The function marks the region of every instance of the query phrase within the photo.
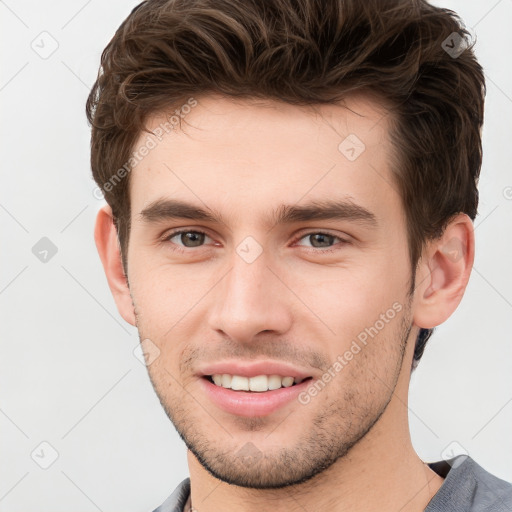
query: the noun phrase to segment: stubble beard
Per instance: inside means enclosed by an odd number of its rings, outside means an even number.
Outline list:
[[[174,379],[170,379],[162,367],[154,364],[148,367],[148,374],[154,389],[164,410],[187,447],[206,470],[216,478],[229,484],[252,489],[277,489],[305,483],[329,468],[337,461],[347,455],[352,448],[367,435],[385,411],[392,397],[402,368],[407,341],[412,328],[409,303],[404,309],[399,328],[389,334],[379,333],[383,338],[372,340],[341,372],[350,372],[346,379],[335,377],[323,393],[329,393],[328,397],[309,422],[310,426],[292,446],[284,446],[271,452],[260,450],[255,442],[237,443],[236,434],[229,434],[230,427],[224,429],[207,413],[198,400],[181,387]],[[394,348],[388,358],[389,372],[386,376],[387,382],[380,382],[384,391],[375,402],[368,398],[374,394],[361,391],[365,382],[373,379],[374,387],[379,386],[380,378],[375,379],[375,370],[381,363],[377,355],[371,351],[370,343],[381,343]],[[233,422],[237,428],[246,432],[266,431],[268,420],[264,418],[239,418]],[[297,421],[304,421],[304,406],[297,404],[296,408],[274,432],[282,432],[294,415]],[[312,402],[319,404],[320,396]],[[145,338],[139,328],[140,339]],[[336,391],[336,378],[339,383]]]

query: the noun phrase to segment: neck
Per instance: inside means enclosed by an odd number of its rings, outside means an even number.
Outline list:
[[[321,510],[361,512],[376,510],[383,512],[422,512],[443,483],[443,479],[422,462],[413,449],[409,434],[406,411],[408,406],[396,393],[380,419],[359,443],[329,468],[306,482],[280,489],[261,490],[244,488],[227,484],[209,474],[189,450],[188,457],[191,482],[191,504],[197,512],[210,512],[221,510],[228,512],[253,512],[270,509],[276,512],[302,512],[306,510]],[[397,424],[396,417],[403,417],[402,424]]]
[[[346,454],[325,470],[306,482],[279,489],[250,489],[228,484],[214,477],[204,468],[189,450],[188,457],[191,485],[191,504],[197,512],[212,512],[220,510],[227,512],[258,512],[262,510],[272,510],[276,512],[302,512],[306,510],[329,510],[333,512],[366,512],[373,509],[382,512],[423,512],[444,481],[416,455],[411,442],[408,419],[408,393],[412,353],[410,348],[405,360],[410,367],[403,367],[391,399],[384,412],[370,430]]]

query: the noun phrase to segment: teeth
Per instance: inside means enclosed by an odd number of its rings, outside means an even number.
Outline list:
[[[279,389],[282,385],[282,379],[280,376],[276,375],[271,375],[268,379],[268,389],[271,390]]]
[[[231,384],[231,389],[236,390],[250,391],[249,390],[249,378],[241,376],[236,376],[236,375],[232,377]]]
[[[256,392],[264,392],[268,390],[275,390],[284,387],[289,387],[295,384],[301,383],[304,379],[287,376],[283,377],[278,375],[261,375],[249,378],[243,376],[224,374],[215,374],[211,376],[214,383],[218,386],[235,390],[251,391]]]
[[[221,386],[226,388],[230,388],[232,379],[231,375],[226,374],[222,374],[224,375],[221,375]]]
[[[282,383],[283,387],[290,387],[292,386],[294,382],[294,378],[292,377],[285,377],[282,379]]]
[[[268,390],[268,377],[265,375],[261,375],[259,376],[253,377],[249,379],[248,378],[248,383],[250,391],[259,392],[264,392]]]

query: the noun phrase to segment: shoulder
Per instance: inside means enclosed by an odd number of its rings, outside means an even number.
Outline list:
[[[156,508],[153,512],[182,512],[189,495],[190,491],[190,478],[185,478],[176,488],[173,492],[160,506]]]
[[[512,484],[495,476],[486,470],[470,457],[465,455],[460,455],[449,460],[430,464],[431,468],[446,478],[444,482],[425,510],[429,512],[459,511],[470,512],[512,512]]]
[[[476,482],[475,499],[482,511],[501,511],[512,512],[512,484],[493,475],[471,459],[470,465]],[[474,510],[480,510],[478,507]]]

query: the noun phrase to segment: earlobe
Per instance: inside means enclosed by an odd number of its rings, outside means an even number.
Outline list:
[[[121,253],[117,236],[117,232],[113,220],[112,211],[109,205],[105,205],[99,210],[96,220],[94,235],[96,245],[107,279],[109,286],[121,316],[131,325],[135,325],[135,314],[127,279],[122,264]]]
[[[419,327],[428,329],[439,325],[448,319],[458,306],[464,294],[471,272],[474,260],[474,230],[472,220],[465,214],[457,214],[448,225],[440,238],[430,243],[425,250],[417,270],[416,277],[414,323]]]

